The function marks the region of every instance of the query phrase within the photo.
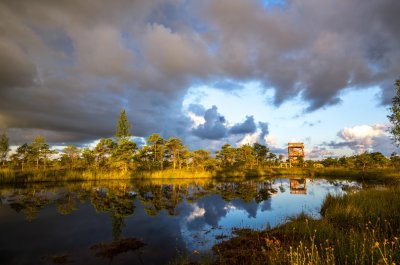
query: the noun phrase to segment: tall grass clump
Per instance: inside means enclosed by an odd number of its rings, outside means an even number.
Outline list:
[[[321,210],[322,219],[315,220],[303,214],[291,219],[287,223],[276,228],[259,232],[248,230],[237,231],[238,236],[216,245],[213,249],[216,256],[216,264],[301,264],[327,264],[385,264],[389,265],[400,264],[400,188],[397,186],[385,188],[363,190],[359,192],[339,196],[328,195],[323,204]]]
[[[323,221],[333,227],[336,232],[336,249],[335,254],[339,260],[354,264],[374,264],[378,263],[385,264],[396,264],[400,263],[400,246],[399,242],[400,230],[400,190],[399,186],[380,189],[371,189],[363,190],[357,193],[341,196],[336,196],[328,195],[325,200],[322,207],[321,212],[323,216]]]

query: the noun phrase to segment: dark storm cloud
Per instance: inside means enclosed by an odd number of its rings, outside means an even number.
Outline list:
[[[246,134],[250,134],[256,132],[257,128],[255,121],[253,116],[246,116],[246,118],[243,122],[234,124],[230,128],[225,119],[225,117],[218,112],[218,108],[214,105],[209,109],[205,110],[204,115],[204,120],[205,122],[192,130],[192,134],[202,139],[215,140],[219,140],[225,138],[225,140],[229,142],[232,140],[240,141],[241,140],[235,136],[242,136]],[[188,110],[196,114],[197,115],[201,114],[204,110],[202,106],[197,104],[193,104],[188,107]],[[261,134],[264,138],[268,133],[268,124],[266,123],[259,122],[259,126],[261,130]],[[230,137],[231,139],[226,138]]]
[[[193,130],[193,134],[203,139],[220,139],[226,137],[228,130],[225,124],[225,120],[224,116],[220,115],[216,106],[211,106],[213,107],[205,111],[204,117],[205,123],[199,126]]]
[[[190,122],[182,111],[182,103],[187,90],[195,84],[214,84],[218,88],[227,91],[244,88],[234,84],[257,80],[266,88],[275,88],[275,105],[299,95],[309,103],[306,109],[310,111],[340,102],[339,92],[347,87],[360,89],[370,85],[379,85],[382,89],[381,101],[385,104],[389,103],[394,89],[393,82],[400,74],[400,16],[400,2],[395,0],[326,0],[292,0],[282,7],[269,6],[266,10],[260,0],[213,0],[184,2],[179,0],[113,1],[44,0],[32,1],[5,0],[0,3],[0,127],[22,132],[11,137],[13,142],[18,144],[25,140],[21,133],[33,134],[41,130],[56,142],[65,136],[65,141],[82,141],[112,136],[119,110],[125,108],[133,125],[133,133],[141,137],[159,131],[164,137],[189,135]],[[226,123],[215,119],[192,131],[201,138],[218,139],[228,134]]]
[[[239,0],[229,1],[218,0],[214,1],[202,1],[198,9],[211,23],[219,47],[219,57],[222,61],[223,69],[232,76],[257,79],[276,88],[275,103],[279,103],[299,93],[309,102],[308,111],[339,102],[338,92],[345,87],[362,87],[366,85],[381,84],[387,80],[393,80],[397,77],[399,68],[399,40],[398,28],[400,20],[396,14],[400,9],[400,3],[394,0],[374,1],[320,1],[316,0],[296,1],[289,1],[283,9],[277,8],[263,10],[259,1],[243,1]]]
[[[93,1],[82,3],[78,1],[60,1],[56,4],[51,1],[39,1],[34,5],[25,2],[9,1],[0,3],[0,11],[2,15],[2,34],[0,38],[0,59],[4,62],[0,68],[0,127],[15,128],[10,131],[12,142],[18,144],[28,140],[26,136],[33,136],[37,131],[47,136],[49,141],[60,141],[74,142],[112,136],[120,108],[126,108],[135,135],[145,136],[153,132],[158,132],[165,136],[179,135],[185,132],[188,120],[180,111],[185,86],[189,82],[185,74],[170,77],[163,73],[161,68],[152,66],[150,60],[144,57],[146,52],[144,47],[137,56],[136,47],[141,43],[132,41],[133,35],[138,34],[141,40],[146,41],[146,49],[155,49],[155,43],[161,41],[156,37],[162,34],[164,44],[183,50],[187,40],[174,35],[170,32],[155,31],[156,27],[149,27],[142,33],[142,29],[146,28],[145,17],[154,8],[156,3],[151,1],[136,2],[120,1],[116,5],[103,1]],[[185,56],[181,56],[182,61],[165,65],[171,71],[178,67],[187,67],[182,62],[191,64]],[[186,48],[189,57],[191,52]],[[154,56],[154,52],[149,53]]]
[[[229,133],[230,134],[240,134],[253,133],[257,130],[256,125],[253,116],[247,116],[245,122],[236,124],[230,128]]]
[[[10,89],[15,87],[24,86],[28,86],[32,84],[36,76],[36,70],[34,64],[24,58],[25,56],[23,52],[11,44],[4,41],[0,41],[0,60],[2,63],[0,66],[0,89]]]

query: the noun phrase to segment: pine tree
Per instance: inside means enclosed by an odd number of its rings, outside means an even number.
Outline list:
[[[388,116],[389,119],[392,124],[390,131],[392,135],[394,143],[399,146],[400,146],[400,79],[398,80],[397,80],[395,84],[396,86],[396,95],[393,97],[392,101],[392,105],[390,109],[390,110],[392,114]]]
[[[161,171],[163,168],[163,159],[165,146],[165,142],[167,142],[158,134],[156,133],[151,135],[147,138],[147,142],[150,144],[153,154],[153,165],[155,165],[159,164]]]
[[[181,154],[185,148],[182,142],[179,138],[173,138],[173,137],[169,139],[166,144],[166,147],[173,159],[173,168],[175,171],[177,164],[179,167],[180,170],[181,168]]]
[[[49,146],[46,142],[45,138],[42,136],[36,136],[30,146],[30,150],[36,162],[36,168],[39,169],[39,161],[43,159],[44,167],[45,168],[46,168],[47,160],[48,156],[52,153]]]
[[[116,130],[115,139],[119,142],[120,140],[128,137],[132,135],[131,134],[130,131],[132,126],[131,125],[128,120],[126,113],[124,109],[122,109],[119,116],[117,125]]]
[[[69,145],[63,149],[63,153],[62,157],[69,165],[72,170],[75,167],[76,163],[78,160],[80,155],[80,151],[79,148],[73,145]]]
[[[112,157],[113,161],[117,163],[118,164],[122,165],[123,170],[126,172],[128,171],[129,165],[133,158],[135,151],[137,148],[136,143],[133,142],[127,139],[124,138],[120,140],[120,141],[117,148],[113,150]]]
[[[9,139],[6,134],[7,133],[2,133],[0,136],[0,163],[1,161],[4,166],[7,156],[8,152],[10,151],[9,146]]]

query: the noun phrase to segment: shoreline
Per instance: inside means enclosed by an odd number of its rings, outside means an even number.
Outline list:
[[[260,168],[249,170],[200,171],[200,170],[195,171],[183,169],[179,170],[147,171],[135,171],[104,170],[62,169],[38,170],[16,170],[0,169],[0,184],[40,182],[75,181],[110,180],[127,180],[166,179],[186,179],[190,178],[197,179],[251,179],[263,177],[292,176],[292,177],[323,178],[347,180],[352,180],[360,182],[391,184],[399,182],[400,178],[400,172],[394,168],[359,170],[339,168],[325,168],[321,169],[309,168]]]

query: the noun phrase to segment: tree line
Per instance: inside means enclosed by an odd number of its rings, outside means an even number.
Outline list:
[[[326,168],[336,168],[357,169],[361,170],[372,169],[396,168],[400,168],[400,156],[393,152],[390,157],[385,157],[382,153],[378,152],[366,152],[357,155],[349,156],[343,156],[338,158],[334,157],[330,157],[323,159],[319,161],[306,161],[309,167],[318,167],[319,164]]]
[[[175,170],[179,169],[205,171],[210,171],[227,168],[236,169],[252,169],[263,166],[274,166],[279,165],[280,159],[264,145],[257,143],[251,145],[247,144],[237,148],[227,144],[223,145],[221,149],[217,151],[214,158],[209,151],[202,149],[191,151],[184,145],[181,139],[174,137],[167,139],[162,138],[159,134],[152,134],[147,139],[147,144],[140,148],[132,140],[125,138],[121,139],[117,142],[111,138],[101,138],[94,148],[85,147],[79,148],[73,145],[68,145],[61,152],[53,151],[42,136],[36,136],[31,144],[25,143],[18,147],[14,153],[10,155],[8,159],[2,159],[3,166],[16,170],[76,169],[80,169],[136,171],[153,171],[169,169]]]
[[[146,140],[147,144],[139,148],[131,138],[131,125],[128,120],[125,110],[121,110],[119,117],[114,138],[101,138],[94,148],[85,147],[81,148],[74,145],[68,145],[60,153],[52,149],[43,136],[36,136],[31,143],[25,143],[19,146],[14,153],[8,157],[9,148],[7,135],[3,133],[0,138],[0,158],[3,165],[15,170],[68,169],[120,170],[125,171],[131,170],[138,171],[152,171],[168,169],[180,169],[206,171],[211,171],[225,168],[246,169],[252,169],[256,167],[278,165],[280,161],[278,157],[270,151],[268,147],[258,143],[236,147],[226,144],[217,152],[214,158],[209,151],[202,149],[190,151],[178,137],[172,137],[166,140],[157,133],[148,136]]]
[[[283,159],[283,155],[276,156],[267,146],[257,143],[252,145],[246,144],[240,147],[236,147],[226,144],[212,156],[210,151],[202,149],[190,151],[179,138],[173,137],[165,139],[156,133],[147,137],[147,144],[140,148],[130,138],[125,136],[117,138],[101,138],[96,146],[82,148],[72,145],[68,145],[60,152],[53,151],[42,136],[37,136],[30,144],[26,143],[19,146],[14,153],[7,158],[2,154],[2,166],[15,170],[44,170],[48,169],[93,170],[108,171],[112,170],[131,171],[161,171],[167,169],[181,169],[198,171],[235,170],[249,170],[261,168],[279,166]],[[386,157],[380,152],[364,153],[352,156],[343,156],[339,158],[329,157],[318,161],[308,160],[299,162],[298,167],[317,167],[359,169],[363,170],[373,168],[400,168],[400,156],[394,153],[390,157]]]

